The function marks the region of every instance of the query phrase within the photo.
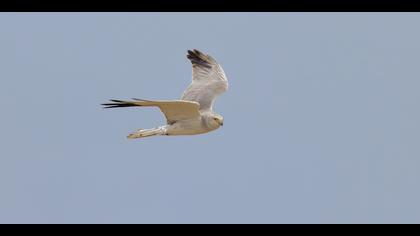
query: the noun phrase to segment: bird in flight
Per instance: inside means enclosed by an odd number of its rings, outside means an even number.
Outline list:
[[[218,64],[214,58],[201,52],[198,49],[188,50],[187,58],[192,62],[192,82],[184,92],[180,100],[146,100],[134,98],[130,101],[118,100],[109,100],[112,102],[101,104],[105,108],[140,107],[147,106],[158,107],[165,116],[168,124],[156,128],[148,129],[140,129],[128,135],[127,138],[131,139],[140,138],[157,135],[193,135],[206,133],[217,129],[223,125],[223,117],[213,111],[213,105],[216,97],[228,90],[228,82],[225,74],[220,64]]]

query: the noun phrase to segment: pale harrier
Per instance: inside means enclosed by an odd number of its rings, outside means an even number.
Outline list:
[[[157,101],[137,99],[133,98],[131,101],[111,100],[112,103],[101,104],[108,108],[129,107],[138,106],[154,106],[159,107],[166,117],[167,124],[158,128],[148,129],[141,129],[127,136],[131,139],[157,135],[190,135],[206,133],[214,130],[223,125],[223,117],[212,110],[213,104],[216,97],[224,92],[228,90],[228,82],[225,74],[221,66],[210,55],[206,55],[196,49],[192,50],[188,50],[187,58],[192,62],[192,82],[184,92],[180,100],[161,100]]]

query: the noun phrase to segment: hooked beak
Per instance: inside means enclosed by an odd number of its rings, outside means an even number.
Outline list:
[[[223,126],[223,122],[221,122],[220,125]]]

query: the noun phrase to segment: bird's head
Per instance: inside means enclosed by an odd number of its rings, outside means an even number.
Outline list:
[[[221,126],[223,126],[223,120],[224,120],[222,116],[218,114],[212,114],[210,117],[210,124],[215,127],[218,128]]]

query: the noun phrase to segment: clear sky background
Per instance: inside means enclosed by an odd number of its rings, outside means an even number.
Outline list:
[[[416,13],[0,13],[0,96],[1,113],[0,131],[0,223],[420,223],[420,14]],[[186,57],[186,50],[196,48],[212,55],[222,64],[230,83],[229,91],[216,100],[215,110],[225,117],[224,127],[205,135],[127,140],[125,135],[139,128],[149,128],[161,125],[166,121],[157,108],[136,108],[105,110],[98,105],[112,98],[178,99],[191,80],[191,66]]]

